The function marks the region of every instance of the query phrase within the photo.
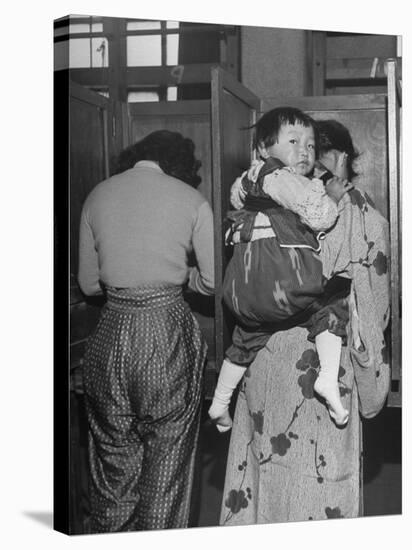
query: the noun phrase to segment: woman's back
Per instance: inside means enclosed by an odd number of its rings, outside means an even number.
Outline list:
[[[134,167],[99,184],[88,197],[82,215],[83,229],[90,228],[94,238],[99,260],[100,279],[107,285],[118,287],[133,287],[150,283],[182,284],[187,279],[187,254],[192,250],[192,231],[210,215],[210,207],[200,193],[185,183],[164,173],[155,162],[141,161]]]

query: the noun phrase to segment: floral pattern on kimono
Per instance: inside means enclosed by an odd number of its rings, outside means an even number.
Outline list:
[[[360,413],[367,417],[375,415],[382,408],[389,386],[389,365],[384,333],[389,317],[389,264],[388,225],[385,219],[377,212],[366,194],[355,189],[341,200],[339,222],[326,236],[322,251],[323,273],[327,277],[337,274],[351,278],[352,282],[348,347],[342,348],[339,376],[339,386],[343,406],[351,412],[346,427],[337,427],[330,417],[325,404],[314,392],[313,386],[319,372],[319,359],[314,345],[307,340],[307,329],[296,327],[273,335],[246,372],[239,392],[230,443],[220,521],[222,525],[237,525],[357,517],[360,512]]]

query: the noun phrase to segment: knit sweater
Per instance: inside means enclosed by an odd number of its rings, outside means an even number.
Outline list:
[[[133,287],[152,284],[168,284],[181,285],[187,281],[192,289],[204,294],[212,294],[214,286],[213,245],[213,214],[207,201],[198,191],[178,179],[166,175],[156,163],[149,161],[140,161],[131,169],[110,178],[97,185],[86,199],[81,213],[79,255],[79,284],[85,294],[95,294],[101,291],[101,284],[117,287]],[[196,255],[197,267],[189,268],[188,258],[191,251]]]

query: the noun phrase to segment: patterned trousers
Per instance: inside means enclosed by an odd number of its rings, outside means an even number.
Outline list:
[[[206,357],[206,346],[198,325],[183,299],[180,287],[165,286],[134,289],[108,289],[108,300],[96,330],[89,340],[85,357],[84,380],[86,407],[89,425],[89,454],[91,477],[91,532],[112,532],[187,527],[189,514],[195,455],[199,430],[203,369]]]

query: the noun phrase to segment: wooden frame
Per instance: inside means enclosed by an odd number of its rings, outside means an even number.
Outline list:
[[[326,33],[321,31],[312,31],[312,85],[313,89],[312,94],[315,96],[325,95],[326,67]]]
[[[388,406],[401,406],[402,402],[401,370],[402,350],[401,297],[401,200],[400,194],[401,190],[400,149],[400,110],[402,106],[402,93],[399,80],[396,59],[389,59],[387,63],[388,83],[388,107],[387,111],[388,121],[389,178],[389,210],[391,253],[391,353],[392,383],[388,399]]]
[[[81,207],[85,198],[95,185],[110,175],[110,158],[117,141],[114,104],[106,98],[88,90],[76,83],[69,82],[68,90],[69,116],[69,148],[70,152],[69,163],[69,191],[70,195],[69,224],[71,228],[69,241],[72,258],[69,265],[70,271],[70,292],[69,296],[70,322],[68,334],[69,340],[69,386],[68,407],[70,422],[70,444],[68,453],[69,467],[68,477],[70,486],[68,533],[73,534],[88,532],[85,520],[88,505],[88,480],[86,454],[84,413],[82,379],[82,367],[86,340],[97,324],[100,314],[101,303],[97,300],[85,299],[76,282],[78,233]],[[79,136],[82,140],[85,133],[85,139],[79,144]]]
[[[149,121],[155,117],[159,117],[159,126],[174,129],[172,118],[177,117],[188,118],[201,116],[204,121],[208,121],[211,138],[212,155],[211,162],[213,186],[204,188],[203,193],[213,206],[215,222],[215,272],[216,288],[214,316],[214,350],[208,358],[210,363],[208,370],[219,368],[223,360],[224,350],[230,339],[230,334],[224,319],[225,314],[223,309],[221,288],[226,260],[223,230],[223,218],[229,205],[228,200],[230,185],[239,172],[238,160],[233,152],[241,141],[237,120],[233,116],[230,121],[224,118],[223,102],[231,101],[233,109],[239,108],[244,119],[244,126],[252,125],[256,118],[256,113],[260,107],[260,100],[251,92],[237,81],[232,75],[214,65],[209,76],[212,92],[211,100],[186,100],[174,102],[134,103],[127,106],[129,121],[128,127],[129,141],[136,140],[136,129],[131,128],[135,119],[145,127],[145,118]],[[243,159],[245,167],[249,162],[252,151],[251,136],[249,132],[248,145],[242,149]],[[233,130],[233,140],[224,140],[226,135]],[[201,322],[202,328],[208,330],[208,325]],[[187,127],[188,135],[191,138],[191,130]],[[229,152],[229,141],[232,148]],[[207,157],[203,160],[207,164]]]
[[[103,23],[103,31],[88,33],[81,33],[69,34],[69,27],[70,17],[55,22],[55,42],[67,42],[71,38],[107,38],[109,45],[109,67],[72,68],[68,66],[69,59],[67,55],[67,67],[71,72],[71,78],[80,84],[92,88],[107,89],[111,100],[127,102],[127,94],[130,88],[142,87],[150,85],[160,88],[161,100],[166,100],[166,89],[177,85],[209,83],[212,66],[219,65],[238,77],[240,71],[239,44],[240,29],[234,25],[210,24],[196,24],[182,28],[166,28],[166,21],[160,21],[161,25],[159,29],[126,30],[126,23],[133,20],[126,18],[101,17],[98,21]],[[219,30],[220,36],[220,59],[213,63],[199,63],[179,64],[175,66],[166,66],[166,36],[170,34],[201,33]],[[127,66],[127,50],[126,41],[128,36],[144,36],[147,35],[160,35],[162,40],[161,52],[162,62],[161,66],[147,66],[139,67]],[[89,23],[91,17],[85,17],[74,20],[78,22]],[[66,24],[68,33],[62,34]]]
[[[374,44],[373,49],[364,44],[360,41],[375,39],[368,33],[351,33],[327,31],[308,31],[310,36],[309,47],[311,54],[312,76],[312,92],[315,96],[335,93],[334,88],[341,89],[340,93],[346,94],[345,88],[353,88],[367,92],[377,88],[383,93],[387,82],[386,65],[386,57],[398,55],[395,51],[395,42],[396,36],[379,36],[385,39],[383,43]],[[345,57],[341,57],[343,50]]]
[[[225,142],[225,135],[230,127],[236,124],[235,132],[233,136],[235,142],[240,141],[237,130],[238,130],[236,120],[228,120],[224,112],[224,99],[229,96],[249,109],[250,115],[246,125],[252,125],[256,120],[256,114],[260,106],[260,99],[226,72],[219,68],[213,68],[212,73],[212,147],[213,169],[213,200],[214,222],[215,288],[215,351],[216,361],[219,370],[223,360],[225,350],[230,340],[229,328],[222,300],[222,283],[227,260],[225,252],[223,219],[229,206],[229,189],[235,178],[239,174],[239,170],[228,170],[232,175],[231,179],[227,180],[225,166],[229,160],[233,167],[233,159],[224,157],[229,144]],[[252,153],[251,135],[249,135],[248,151],[244,151],[247,157],[247,165]]]

